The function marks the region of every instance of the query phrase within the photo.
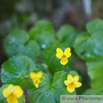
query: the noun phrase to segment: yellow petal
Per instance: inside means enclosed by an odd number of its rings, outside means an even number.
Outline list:
[[[23,95],[23,91],[20,86],[15,86],[15,91],[14,89],[13,95],[14,95],[18,98],[19,98]]]
[[[62,49],[58,48],[56,50],[57,53],[63,53]]]
[[[64,65],[68,63],[68,59],[66,57],[62,57],[61,61],[59,62],[63,65]]]
[[[10,89],[9,87],[9,90],[11,93],[15,91],[15,87],[13,85]]]
[[[70,52],[70,48],[69,47],[65,49],[64,52],[65,53],[66,53]]]
[[[75,82],[75,87],[78,88],[82,86],[82,83],[78,82]]]
[[[7,89],[11,89],[13,86],[13,84],[10,84],[7,88]]]
[[[10,89],[5,88],[3,91],[3,96],[5,97],[7,97],[12,93],[8,90]]]
[[[66,48],[64,52],[64,55],[68,58],[71,56],[70,49],[71,48]]]
[[[67,77],[67,80],[71,82],[74,82],[74,79],[70,73]]]
[[[74,78],[74,82],[77,82],[79,80],[79,76],[77,74]]]
[[[42,75],[42,72],[38,72],[36,75],[34,72],[31,72],[30,75],[31,79],[40,79]]]
[[[38,87],[38,86],[41,81],[39,79],[35,79],[34,81],[33,79],[33,84],[34,84],[37,89]]]
[[[35,74],[36,73],[32,72],[30,74],[31,79],[34,79],[35,78]]]
[[[42,76],[42,72],[38,72],[36,75],[36,79],[40,79]]]
[[[14,87],[11,83],[8,87],[3,90],[3,93],[4,97],[8,97],[14,90],[13,87]]]
[[[7,98],[7,102],[10,103],[18,103],[18,102],[17,98],[13,95],[9,95]]]
[[[58,54],[57,52],[56,57],[60,59],[63,57],[63,54],[59,53]]]
[[[63,55],[63,53],[62,49],[58,48],[57,47],[56,52],[57,52],[56,57],[61,59]]]
[[[71,55],[71,53],[66,53],[64,54],[68,59]]]
[[[67,80],[65,80],[64,83],[67,87],[69,83],[69,81]]]
[[[67,86],[67,91],[71,93],[74,92],[75,88],[73,84],[71,84]]]
[[[40,84],[35,84],[34,82],[35,87],[38,88],[39,86],[38,85]]]

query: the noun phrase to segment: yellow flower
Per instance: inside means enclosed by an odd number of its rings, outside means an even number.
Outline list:
[[[18,103],[17,97],[18,98],[19,98],[23,95],[23,91],[20,86],[15,86],[11,84],[9,86],[3,90],[3,95],[6,99],[7,97],[7,102],[10,103]]]
[[[74,88],[78,88],[83,85],[81,84],[83,83],[78,82],[79,78],[79,76],[77,74],[73,79],[72,75],[69,74],[67,77],[67,80],[64,81],[64,83],[67,87],[67,91],[71,93],[76,89]]]
[[[42,72],[38,72],[36,75],[33,71],[32,73],[31,71],[30,76],[33,81],[33,83],[37,89],[39,84],[41,82],[40,79],[42,76]]]
[[[63,65],[66,65],[64,64],[68,63],[68,58],[71,56],[70,49],[69,47],[65,49],[63,53],[62,49],[58,48],[56,50],[57,54],[56,55],[57,58],[61,59],[60,63]]]

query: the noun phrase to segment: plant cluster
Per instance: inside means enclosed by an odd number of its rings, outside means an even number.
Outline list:
[[[3,84],[3,85],[0,89],[0,103],[25,103],[25,97],[23,93],[23,89],[27,87],[27,91],[31,103],[60,103],[60,95],[74,95],[79,94],[79,92],[85,95],[96,94],[103,94],[102,90],[103,88],[102,86],[103,82],[101,78],[103,77],[103,72],[102,74],[103,68],[103,47],[102,49],[103,43],[103,21],[99,19],[94,19],[86,24],[86,31],[84,32],[79,33],[75,28],[68,24],[64,25],[55,33],[54,29],[52,25],[49,21],[43,20],[38,21],[34,27],[30,29],[28,33],[26,31],[22,30],[16,30],[9,33],[4,42],[4,46],[5,52],[9,58],[9,59],[2,64],[1,71],[1,80]],[[75,59],[75,55],[77,55],[86,62],[87,70],[88,75],[90,79],[90,87],[91,88],[82,90],[84,89],[86,83],[82,83],[83,81],[83,74],[75,69],[74,69],[72,65]],[[74,88],[79,88],[77,89]]]

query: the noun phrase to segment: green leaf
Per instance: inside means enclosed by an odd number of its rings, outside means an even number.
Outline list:
[[[43,62],[44,62],[48,65],[48,69],[52,72],[54,73],[55,72],[60,70],[64,70],[65,66],[64,68],[64,65],[60,64],[60,58],[59,60],[56,56],[56,50],[58,47],[62,49],[63,50],[65,50],[68,46],[69,48],[69,45],[64,43],[56,43],[52,45],[51,46],[44,50],[44,52],[42,56],[43,58]],[[72,53],[72,56],[68,59],[68,63],[66,64],[67,68],[71,66],[74,60],[74,56]]]
[[[52,78],[52,76],[48,69],[47,65],[43,63],[39,64],[36,64],[36,68],[41,70],[48,75],[51,80]]]
[[[95,31],[103,31],[103,20],[97,18],[95,19],[94,19],[87,23],[86,27],[88,32],[91,34],[91,33],[95,33]]]
[[[95,89],[88,89],[82,94],[85,95],[103,95],[103,91],[101,90],[99,91]]]
[[[90,61],[92,62],[88,61],[90,62],[86,62],[88,73],[89,76],[91,80],[91,87],[94,89],[98,90],[102,90],[103,88],[102,84],[103,86],[103,79],[102,81],[103,75],[103,60],[99,60],[97,61]]]
[[[35,62],[37,60],[40,54],[40,48],[37,42],[33,40],[29,40],[29,36],[25,31],[21,30],[14,30],[16,31],[12,31],[6,38],[4,43],[4,47],[6,52],[9,57],[13,56],[17,54],[21,54],[26,55],[33,59]]]
[[[0,103],[8,103],[7,100],[3,95],[3,89],[7,88],[8,86],[8,84],[4,85],[0,88]],[[18,103],[25,103],[25,96],[23,95],[19,98],[18,99]]]
[[[63,71],[60,71],[56,73],[55,72],[52,83],[51,85],[47,75],[45,75],[44,80],[39,84],[39,88],[35,88],[32,81],[28,84],[27,89],[29,95],[30,101],[31,103],[35,103],[33,102],[38,103],[60,103],[60,95],[74,95],[76,94],[75,91],[73,93],[69,93],[66,89],[66,86],[64,84],[64,80],[68,79],[67,78],[68,73],[67,75],[67,73]]]
[[[68,73],[72,75],[72,76],[79,75],[77,71],[73,70]]]
[[[44,49],[48,47],[55,42],[55,34],[54,36],[55,33],[52,25],[49,21],[43,20],[39,21],[38,21],[35,26],[36,27],[31,28],[29,32],[30,37],[32,40],[36,40],[39,44],[42,49]]]
[[[1,80],[3,84],[8,84],[21,85],[19,86],[23,87],[27,81],[26,82],[26,78],[29,78],[30,76],[30,72],[35,69],[35,65],[33,61],[29,58],[26,56],[18,55],[20,56],[14,56],[2,64],[1,73]]]
[[[58,30],[57,35],[58,39],[62,42],[68,43],[70,46],[71,47],[73,47],[74,43],[77,33],[78,33],[76,29],[70,25],[64,25]]]
[[[83,32],[78,35],[75,41],[74,47],[75,51],[79,56],[81,58],[88,61],[89,60],[96,60],[102,58],[103,58],[103,48],[101,48],[103,44],[103,40],[102,39],[103,35],[103,31],[94,31],[96,32],[90,35],[86,32]]]
[[[37,27],[42,31],[48,31],[52,33],[55,33],[54,30],[53,26],[50,21],[46,20],[41,20],[36,23],[36,27]]]
[[[98,91],[97,91],[94,89],[88,89],[82,94],[85,95],[96,95]]]

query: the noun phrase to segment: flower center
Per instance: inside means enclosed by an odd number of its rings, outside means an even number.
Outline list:
[[[73,82],[69,85],[74,85],[74,82]]]
[[[40,82],[36,79],[35,82],[37,84]]]
[[[65,58],[67,56],[63,55],[62,58]]]
[[[71,89],[74,85],[74,82],[73,82],[69,84],[69,86]]]

